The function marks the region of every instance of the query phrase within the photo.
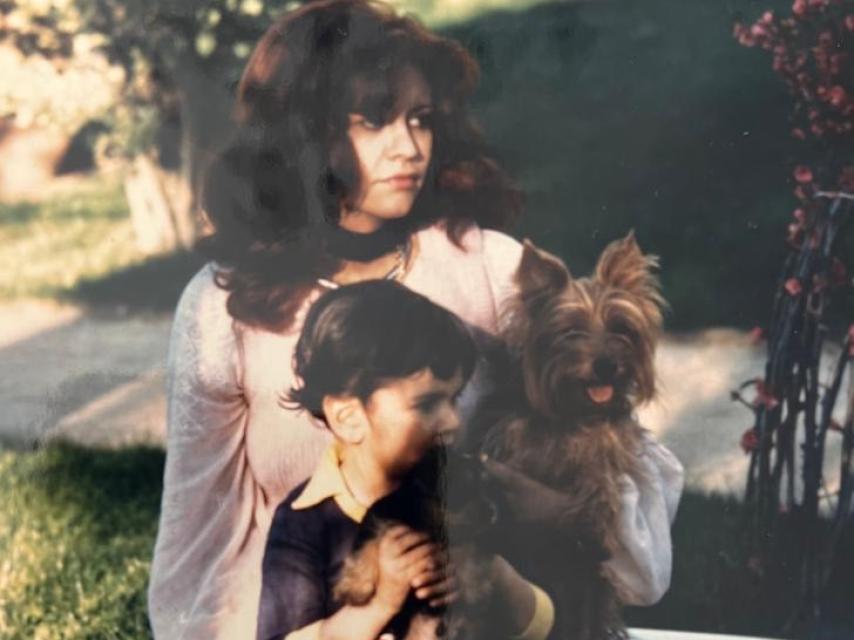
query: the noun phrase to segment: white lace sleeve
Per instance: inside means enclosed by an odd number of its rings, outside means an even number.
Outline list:
[[[167,455],[161,511],[149,589],[149,613],[155,637],[228,637],[222,629],[231,607],[228,596],[246,585],[235,585],[248,574],[236,569],[250,523],[253,483],[246,470],[244,439],[246,407],[240,384],[240,355],[232,320],[225,309],[225,293],[213,281],[213,268],[210,264],[199,272],[186,288],[177,309],[172,332],[168,364],[168,410]]]
[[[605,565],[624,603],[634,605],[651,605],[658,601],[666,592],[670,584],[672,564],[672,545],[670,527],[673,521],[683,486],[683,468],[674,455],[664,446],[647,436],[645,452],[642,457],[642,471],[635,477],[624,476],[621,480],[622,492],[622,508],[620,518],[620,532],[621,548]]]

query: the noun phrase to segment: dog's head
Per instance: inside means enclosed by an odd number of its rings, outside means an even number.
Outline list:
[[[654,351],[661,327],[664,303],[653,269],[658,265],[655,257],[642,255],[632,233],[610,244],[600,258],[592,278],[573,279],[561,260],[526,241],[521,262],[516,275],[519,295],[509,309],[507,338],[510,345],[520,355],[528,401],[537,412],[553,421],[566,417],[614,416],[652,398],[655,392]]]

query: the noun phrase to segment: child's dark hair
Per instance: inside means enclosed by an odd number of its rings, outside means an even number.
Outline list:
[[[305,409],[318,418],[323,418],[322,401],[326,395],[350,395],[366,402],[373,392],[391,380],[405,378],[427,367],[438,378],[446,380],[460,370],[464,381],[470,377],[476,361],[476,347],[466,327],[458,317],[422,296],[393,281],[374,280],[340,287],[325,294],[313,304],[307,315],[294,355],[294,369],[302,384],[286,393],[285,402]]]

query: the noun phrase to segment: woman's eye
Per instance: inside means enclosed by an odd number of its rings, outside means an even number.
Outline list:
[[[433,125],[433,116],[432,112],[423,112],[412,115],[409,120],[409,125],[414,128],[425,129],[431,129]]]
[[[383,125],[379,120],[381,119],[355,113],[350,115],[350,126],[356,126],[370,130],[377,130],[381,129]]]
[[[378,130],[382,128],[382,124],[377,121],[367,118],[360,118],[359,124],[365,128],[371,130]]]

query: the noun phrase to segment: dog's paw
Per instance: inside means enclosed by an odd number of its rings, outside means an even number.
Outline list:
[[[367,543],[356,553],[352,555],[346,560],[340,577],[333,590],[333,597],[339,602],[356,606],[361,606],[367,604],[375,594],[379,576],[378,556],[379,540],[374,540]]]

